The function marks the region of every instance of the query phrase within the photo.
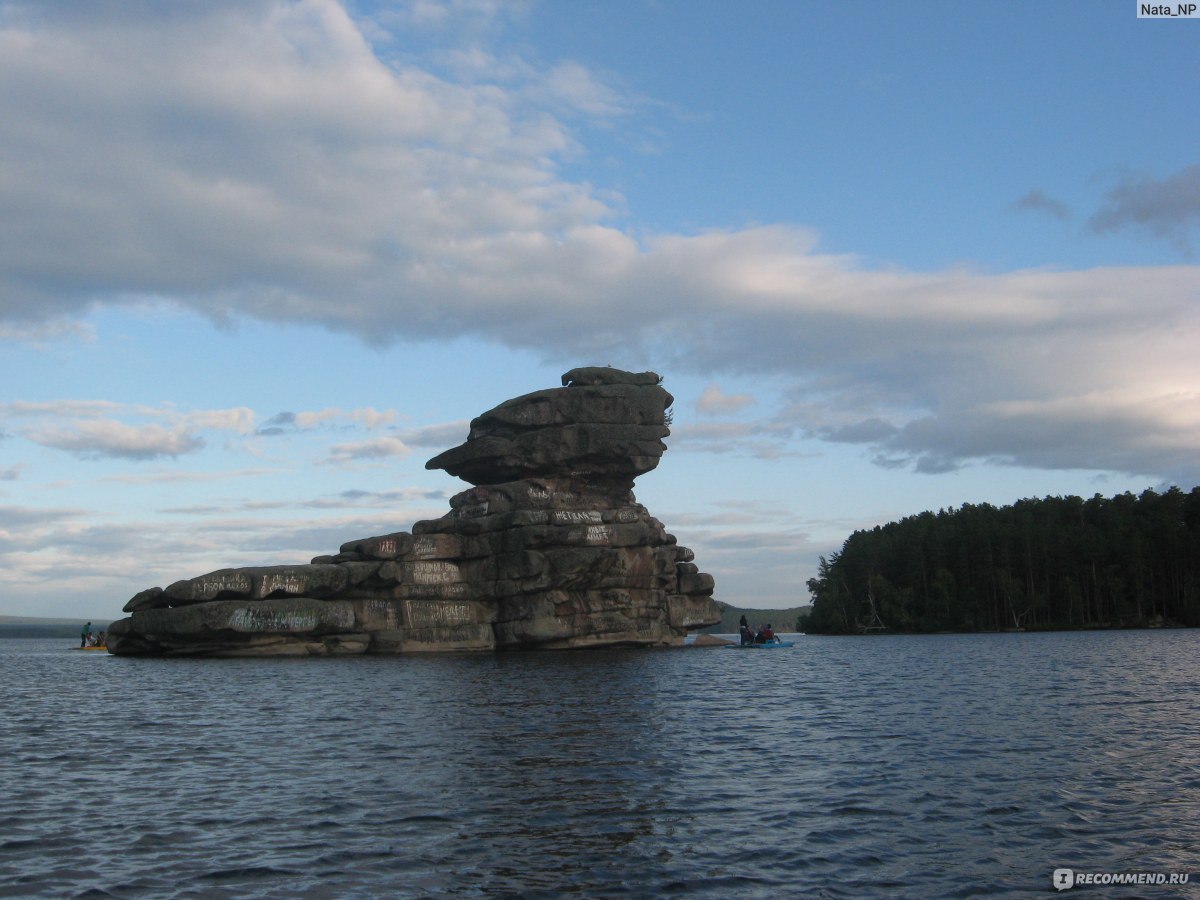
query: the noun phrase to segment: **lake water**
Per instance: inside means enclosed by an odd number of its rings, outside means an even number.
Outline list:
[[[1051,872],[1063,866],[1090,872],[1199,873],[1190,885],[1105,889],[1105,895],[1184,897],[1200,883],[1200,725],[1197,683],[1200,630],[799,639],[793,649],[759,652],[707,649],[323,659],[141,660],[74,651],[62,640],[0,640],[0,895],[151,897],[689,895],[719,897],[1052,895]]]

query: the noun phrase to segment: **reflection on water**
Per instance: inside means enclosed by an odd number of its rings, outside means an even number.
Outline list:
[[[754,654],[711,649],[294,660],[141,660],[73,653],[56,641],[0,640],[5,719],[0,732],[0,895],[83,894],[96,889],[113,896],[278,896],[391,893],[488,895],[689,893],[711,896],[1026,895],[1048,891],[1052,869],[1189,872],[1197,863],[1194,823],[1200,810],[1200,729],[1196,724],[1196,631],[801,639],[793,650]]]

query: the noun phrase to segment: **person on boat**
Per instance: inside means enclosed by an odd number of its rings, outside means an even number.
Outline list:
[[[765,643],[765,639],[764,634],[765,630],[765,626],[759,625],[753,640],[753,644],[761,644]]]
[[[773,631],[772,626],[769,622],[762,631],[762,643],[770,643],[775,641],[776,639],[775,633]]]
[[[740,627],[740,639],[742,645],[747,645],[753,643],[754,636],[749,627],[746,623],[743,616],[743,623]]]
[[[85,624],[81,630],[81,640],[80,649],[85,648],[88,644],[91,631],[91,623],[90,621]]]

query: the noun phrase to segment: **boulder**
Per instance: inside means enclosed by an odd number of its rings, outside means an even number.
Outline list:
[[[467,441],[427,462],[473,485],[450,499],[450,510],[439,519],[414,523],[412,530],[349,540],[336,553],[317,556],[308,564],[220,570],[138,593],[124,607],[133,615],[110,626],[108,648],[119,655],[324,655],[487,650],[522,647],[564,649],[619,645],[682,646],[686,632],[719,622],[721,614],[713,600],[714,581],[633,496],[633,479],[657,467],[666,447],[666,411],[673,401],[654,372],[634,373],[603,367],[584,367],[565,373],[562,388],[538,391],[504,402],[473,420]]]
[[[570,370],[562,376],[561,383],[564,387],[609,384],[624,384],[645,386],[661,384],[662,378],[657,373],[651,372],[633,373],[609,367],[581,367]]]
[[[132,613],[144,609],[150,609],[170,605],[164,591],[161,587],[153,587],[135,594],[124,606],[122,611]]]
[[[427,468],[441,468],[476,485],[563,475],[574,478],[591,478],[629,489],[636,477],[655,468],[666,448],[662,439],[669,435],[665,414],[674,398],[658,384],[660,379],[653,373],[629,373],[613,369],[574,369],[563,376],[566,387],[535,392],[505,402],[472,420],[468,440],[428,461]]]

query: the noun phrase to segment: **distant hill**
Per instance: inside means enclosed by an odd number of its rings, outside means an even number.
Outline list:
[[[728,634],[737,634],[740,617],[744,614],[753,629],[760,624],[772,624],[775,631],[790,632],[796,631],[796,621],[802,615],[807,615],[811,610],[810,606],[801,606],[784,609],[762,609],[740,608],[718,601],[717,605],[722,610],[722,621],[718,624],[704,629],[699,633]]]
[[[87,619],[73,619],[57,617],[33,617],[0,615],[0,638],[61,638],[78,643],[81,630]],[[92,619],[92,632],[108,629],[109,621]]]
[[[0,615],[0,625],[73,625],[77,628],[81,628],[90,619],[84,618],[50,617],[38,617],[22,616]],[[90,620],[95,628],[104,628],[111,623],[107,620],[94,618]]]

